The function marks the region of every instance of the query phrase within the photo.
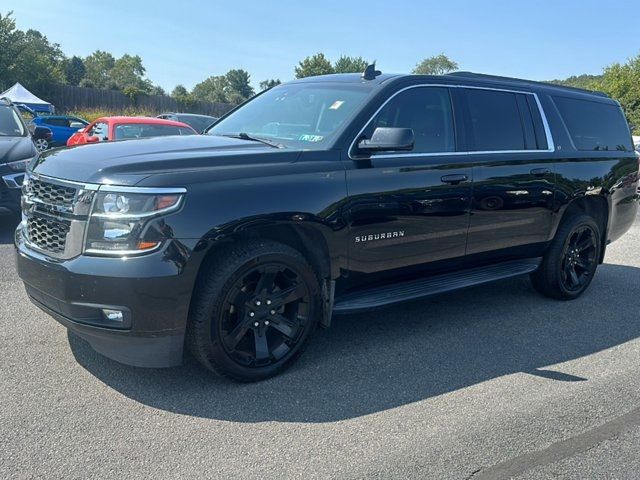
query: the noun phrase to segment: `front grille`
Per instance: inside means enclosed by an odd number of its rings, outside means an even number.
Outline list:
[[[73,187],[60,185],[39,180],[31,179],[28,185],[28,195],[44,203],[65,208],[72,209],[76,195],[77,189]]]
[[[54,253],[62,254],[65,251],[66,239],[70,229],[70,224],[67,222],[62,222],[41,217],[32,217],[27,219],[27,235],[30,243],[39,248]]]

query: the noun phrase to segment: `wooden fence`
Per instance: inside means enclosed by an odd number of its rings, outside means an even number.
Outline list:
[[[116,110],[130,108],[138,108],[152,111],[156,113],[169,112],[184,112],[220,116],[230,110],[234,105],[223,103],[213,103],[201,101],[190,102],[186,104],[177,101],[173,98],[168,96],[140,95],[133,99],[116,90],[107,90],[65,85],[50,86],[46,91],[34,93],[54,105],[58,113],[85,108],[103,108],[111,110]]]

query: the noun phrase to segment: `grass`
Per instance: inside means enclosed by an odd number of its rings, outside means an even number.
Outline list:
[[[86,108],[67,111],[65,114],[79,117],[91,122],[101,117],[112,116],[141,116],[154,117],[163,112],[147,109],[131,107],[127,107],[123,109],[95,108]]]

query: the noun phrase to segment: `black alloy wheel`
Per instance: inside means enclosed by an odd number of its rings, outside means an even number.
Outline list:
[[[602,254],[602,238],[599,225],[591,216],[581,213],[570,216],[563,220],[548,248],[537,271],[531,274],[532,284],[540,293],[548,297],[563,300],[571,300],[579,297],[587,289],[594,277]]]
[[[264,367],[279,361],[293,350],[300,338],[308,319],[311,294],[299,275],[290,267],[280,262],[273,262],[250,268],[241,274],[224,299],[223,317],[218,324],[218,334],[224,348],[231,358],[240,365],[247,367]]]
[[[188,322],[186,342],[191,353],[208,369],[236,380],[246,382],[262,380],[278,374],[294,362],[302,352],[321,315],[322,308],[320,284],[316,273],[301,253],[286,245],[266,240],[242,241],[221,251],[206,264],[195,290]]]
[[[590,225],[582,225],[572,231],[565,244],[563,261],[562,266],[562,281],[565,287],[569,291],[580,291],[589,283],[597,265],[597,250],[599,243],[597,238],[597,234]]]

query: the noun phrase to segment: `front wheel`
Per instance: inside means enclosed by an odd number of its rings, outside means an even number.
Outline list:
[[[255,241],[237,246],[212,260],[201,278],[194,295],[187,334],[188,347],[192,353],[206,368],[239,381],[257,381],[276,375],[296,360],[317,323],[320,312],[320,290],[315,272],[300,253],[285,245],[268,241]]]
[[[543,259],[539,269],[531,275],[533,286],[542,294],[549,297],[564,300],[571,300],[579,297],[588,287],[593,279],[598,265],[601,248],[601,235],[599,227],[592,217],[582,214],[570,218],[560,226],[556,235]]]

